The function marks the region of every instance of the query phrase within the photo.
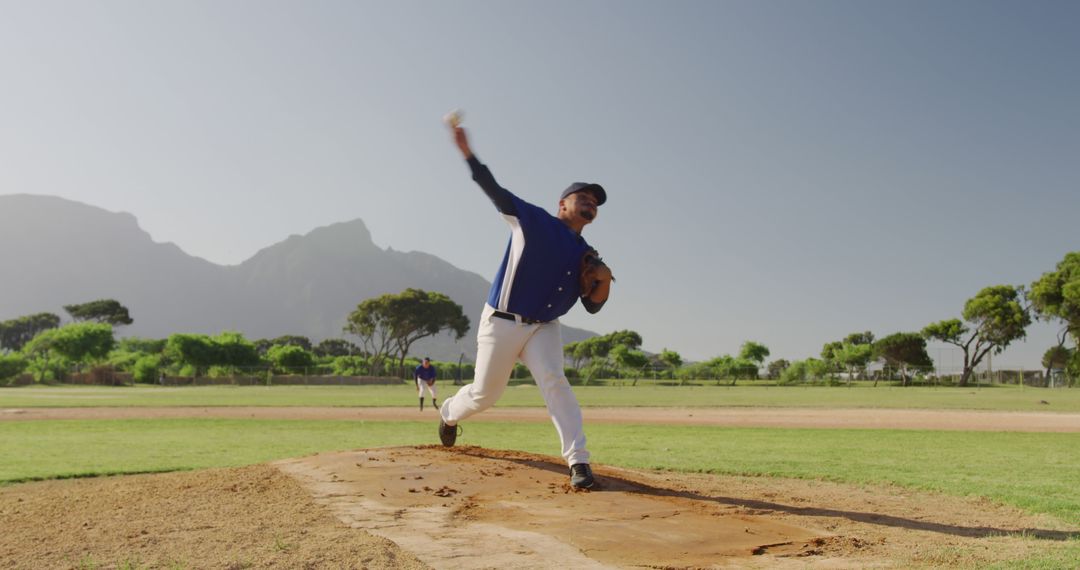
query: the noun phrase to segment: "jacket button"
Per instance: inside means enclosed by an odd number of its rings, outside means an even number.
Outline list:
[[[568,276],[571,275],[571,271],[567,271],[567,274]]]
[[[557,290],[561,292],[562,290],[563,292],[563,288],[562,287],[558,287]]]
[[[553,305],[549,304],[548,303],[547,308],[551,308],[552,306]]]

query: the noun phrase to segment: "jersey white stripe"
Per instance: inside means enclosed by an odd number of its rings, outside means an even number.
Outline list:
[[[504,214],[504,218],[511,227],[511,240],[506,267],[500,289],[497,308],[501,311],[507,311],[515,274],[521,259],[523,250],[525,246],[525,238],[518,217]]]

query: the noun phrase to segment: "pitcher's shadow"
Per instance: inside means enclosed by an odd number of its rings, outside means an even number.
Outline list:
[[[618,492],[635,493],[660,497],[674,497],[723,505],[778,512],[799,516],[828,517],[844,518],[854,522],[933,532],[957,536],[976,538],[1003,536],[1035,537],[1040,539],[1062,541],[1080,538],[1080,531],[1064,531],[1032,528],[1008,529],[985,526],[967,526],[911,519],[896,516],[845,510],[814,507],[801,507],[774,502],[734,497],[706,495],[689,491],[680,491],[661,488],[616,476],[597,474],[598,486],[590,492]],[[476,447],[456,448],[457,452],[489,460],[504,461],[566,475],[569,471],[564,464],[551,460],[510,457],[492,453],[487,449]]]

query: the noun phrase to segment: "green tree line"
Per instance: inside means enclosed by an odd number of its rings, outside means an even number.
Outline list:
[[[115,328],[134,323],[127,308],[112,298],[64,306],[73,322],[62,326],[59,315],[39,313],[0,322],[0,382],[28,372],[36,381],[62,381],[69,372],[104,366],[130,374],[137,382],[154,382],[164,374],[191,377],[248,374],[318,374],[394,376],[407,379],[418,360],[409,352],[418,340],[443,333],[462,339],[471,325],[459,306],[442,293],[412,289],[364,300],[347,317],[343,332],[354,339],[332,338],[315,343],[303,336],[287,335],[271,339],[248,340],[238,332],[225,331],[215,335],[176,333],[164,339],[115,338]],[[927,340],[955,345],[963,355],[963,366],[956,383],[967,386],[980,363],[1026,336],[1026,329],[1035,319],[1060,325],[1056,345],[1047,348],[1042,361],[1047,376],[1055,372],[1074,385],[1080,378],[1080,252],[1072,252],[1028,286],[998,285],[986,287],[965,302],[957,317],[931,322],[918,331],[900,331],[878,338],[870,331],[855,332],[824,344],[819,358],[768,361],[770,348],[753,340],[744,342],[737,354],[723,354],[701,362],[686,362],[678,352],[664,348],[658,355],[643,352],[641,334],[624,329],[564,346],[567,376],[583,383],[610,378],[665,378],[683,383],[697,379],[731,380],[767,378],[783,384],[818,381],[843,382],[870,378],[869,368],[876,362],[884,367],[872,379],[888,379],[907,385],[921,375],[931,374],[934,364],[926,350]],[[473,375],[470,363],[436,362],[445,377],[467,379]],[[514,370],[514,377],[525,377],[529,373],[520,363]]]

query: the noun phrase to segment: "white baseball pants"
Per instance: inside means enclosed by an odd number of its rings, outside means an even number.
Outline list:
[[[437,398],[436,393],[435,383],[433,382],[430,384],[421,379],[417,378],[416,382],[418,390],[418,397],[423,398],[424,396],[425,388],[429,392],[433,400]]]
[[[569,465],[589,462],[580,406],[563,371],[563,347],[560,324],[556,321],[540,324],[523,324],[493,316],[494,309],[486,304],[477,328],[478,351],[474,382],[463,387],[453,396],[444,401],[440,411],[443,420],[449,425],[454,425],[494,405],[506,388],[515,362],[519,359],[528,367],[541,392],[560,439],[563,457]]]

